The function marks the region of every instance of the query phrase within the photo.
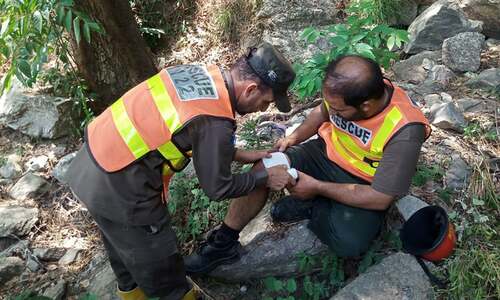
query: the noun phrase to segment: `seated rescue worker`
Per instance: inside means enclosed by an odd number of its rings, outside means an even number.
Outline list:
[[[270,154],[265,151],[244,151],[235,149],[234,143],[235,123],[235,113],[242,115],[267,109],[273,101],[282,112],[291,110],[287,97],[287,89],[296,76],[290,64],[272,45],[265,43],[259,47],[251,49],[246,55],[238,59],[228,72],[216,66],[190,65],[173,66],[162,70],[156,75],[131,89],[88,125],[85,134],[85,143],[74,159],[68,172],[69,184],[76,196],[85,204],[101,231],[103,242],[118,283],[118,294],[121,299],[141,300],[151,296],[170,300],[185,299],[196,299],[186,279],[183,261],[176,245],[176,239],[165,204],[167,200],[168,183],[173,173],[182,170],[192,157],[195,170],[202,188],[210,198],[216,200],[243,196],[258,188],[279,190],[294,182],[283,166],[237,174],[231,174],[231,161],[253,163]]]
[[[277,142],[274,148],[285,153],[292,168],[297,169],[299,174],[296,185],[287,187],[291,194],[272,204],[271,215],[274,220],[281,222],[309,219],[309,229],[337,255],[343,257],[358,256],[368,249],[371,242],[377,235],[383,223],[385,211],[396,198],[407,193],[414,173],[422,144],[430,134],[428,122],[420,110],[408,97],[404,91],[383,77],[380,67],[372,60],[358,56],[343,56],[328,65],[322,88],[324,100],[292,134]],[[239,233],[264,206],[268,195],[268,188],[262,186],[248,195],[232,201],[221,227],[211,232],[207,241],[184,260],[188,273],[207,273],[219,265],[233,262],[239,258]],[[263,170],[263,163],[254,164],[254,170]],[[316,134],[320,136],[316,139],[307,140]]]

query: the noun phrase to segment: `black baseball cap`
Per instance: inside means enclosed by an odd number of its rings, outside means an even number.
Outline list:
[[[246,56],[246,60],[249,65],[262,81],[272,89],[275,102],[278,109],[282,112],[288,112],[292,109],[287,95],[287,91],[290,85],[295,80],[295,73],[289,61],[272,45],[266,42],[265,42],[256,47],[250,48]]]

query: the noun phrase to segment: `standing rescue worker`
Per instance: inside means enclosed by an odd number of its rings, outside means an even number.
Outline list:
[[[309,229],[337,255],[343,257],[358,256],[367,250],[383,224],[385,212],[394,199],[407,193],[414,173],[422,144],[430,134],[430,127],[423,114],[402,89],[383,78],[380,67],[373,60],[352,55],[338,58],[330,63],[327,69],[322,89],[324,100],[293,133],[276,144],[276,150],[284,151],[292,167],[299,171],[297,183],[288,189],[291,194],[276,202],[271,209],[271,218],[280,222],[310,219]],[[190,273],[208,273],[220,264],[238,257],[238,234],[262,208],[267,201],[268,189],[264,186],[253,191],[246,197],[232,200],[222,227],[230,229],[213,231],[207,242],[185,259],[186,270]],[[257,164],[254,169],[263,169],[262,164]],[[316,133],[320,137],[308,141]]]
[[[242,151],[234,148],[235,113],[242,115],[267,109],[270,103],[274,102],[280,111],[286,112],[291,109],[286,93],[295,76],[290,64],[272,45],[264,43],[237,60],[228,72],[216,66],[182,65],[167,68],[130,90],[89,124],[85,133],[85,142],[72,163],[68,172],[69,184],[76,196],[85,204],[101,231],[103,242],[118,283],[118,295],[123,299],[139,300],[155,297],[162,299],[195,299],[194,293],[186,280],[183,262],[176,245],[176,239],[165,204],[167,200],[168,183],[173,173],[183,169],[189,162],[191,157],[202,188],[210,198],[216,200],[244,196],[259,186],[279,190],[293,181],[284,167],[278,166],[271,169],[232,175],[230,167],[233,160],[245,163],[256,162],[269,154],[265,151]]]

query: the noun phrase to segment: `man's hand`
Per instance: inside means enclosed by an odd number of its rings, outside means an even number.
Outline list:
[[[262,159],[271,157],[270,151],[264,150],[254,151],[250,150],[243,150],[237,149],[235,154],[234,157],[234,161],[240,162],[245,164],[249,163],[253,163],[257,162]]]
[[[282,190],[284,187],[290,184],[295,186],[295,180],[291,177],[287,171],[287,166],[283,165],[279,165],[267,169],[268,176],[267,185],[271,190],[276,191]]]
[[[298,179],[296,183],[293,187],[289,188],[291,195],[307,200],[313,199],[319,193],[317,188],[318,184],[318,180],[302,172],[298,171]]]
[[[296,138],[295,138],[292,136],[287,136],[289,137],[282,138],[277,141],[273,147],[273,150],[276,151],[282,152],[286,150],[287,148],[296,144]]]

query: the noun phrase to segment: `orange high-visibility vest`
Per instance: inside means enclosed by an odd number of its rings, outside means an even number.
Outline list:
[[[394,91],[389,105],[380,113],[369,119],[357,121],[348,121],[339,116],[330,116],[330,122],[323,123],[317,133],[326,141],[326,149],[329,159],[346,171],[371,183],[379,163],[382,158],[385,145],[400,129],[409,124],[417,123],[425,125],[426,129],[426,138],[429,137],[431,130],[428,121],[420,110],[411,100],[401,88],[394,86]],[[324,100],[324,103],[328,109],[328,103]]]
[[[167,192],[168,183],[174,172],[182,170],[189,160],[189,153],[184,153],[177,148],[171,140],[173,135],[181,129],[192,119],[201,115],[207,115],[225,118],[234,121],[234,115],[229,96],[221,71],[217,66],[181,65],[163,69],[156,75],[134,87],[125,94],[88,125],[87,134],[89,149],[99,166],[107,172],[117,172],[151,151],[157,150],[165,157],[167,161],[163,171],[164,187]]]

